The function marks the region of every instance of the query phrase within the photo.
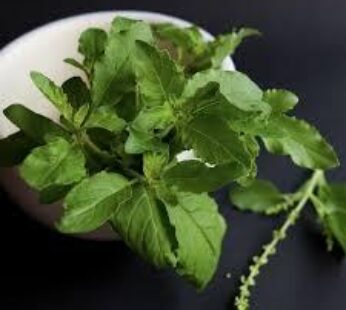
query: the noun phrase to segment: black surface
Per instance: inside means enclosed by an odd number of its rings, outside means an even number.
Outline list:
[[[137,258],[121,243],[95,243],[66,238],[49,231],[29,219],[1,194],[2,201],[0,215],[0,309],[7,310],[113,310],[117,309],[218,310],[231,309],[240,274],[245,271],[249,258],[259,251],[261,244],[270,238],[271,229],[281,221],[232,211],[224,191],[216,195],[227,221],[231,226],[224,244],[224,249],[216,279],[205,292],[199,294],[172,273],[155,271]],[[0,47],[25,32],[49,21],[84,12],[111,9],[139,9],[162,12],[178,16],[199,24],[214,33],[222,32],[233,26],[247,25],[261,29],[265,34],[263,38],[250,41],[242,47],[235,58],[238,68],[248,73],[261,85],[267,87],[282,87],[295,90],[303,101],[296,113],[314,122],[334,144],[342,160],[346,160],[345,136],[346,98],[346,2],[342,0],[292,0],[288,1],[270,0],[255,1],[251,0],[175,1],[150,0],[132,1],[87,0],[51,1],[32,1],[2,1],[0,5]],[[333,310],[346,309],[346,265],[338,253],[326,253],[324,243],[305,214],[296,227],[291,230],[288,239],[280,246],[278,254],[264,270],[253,293],[252,310]],[[261,175],[273,179],[285,189],[292,189],[304,176],[304,172],[295,168],[286,160],[263,156],[259,163]],[[330,176],[335,180],[346,179],[345,166]],[[231,280],[224,277],[225,272],[232,272]]]

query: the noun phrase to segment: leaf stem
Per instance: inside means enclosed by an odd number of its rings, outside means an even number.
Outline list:
[[[263,247],[262,255],[253,257],[253,264],[249,268],[249,273],[247,277],[243,276],[241,278],[242,285],[240,286],[239,293],[235,300],[235,305],[237,310],[248,310],[250,306],[249,301],[251,294],[250,290],[255,284],[256,277],[258,276],[262,267],[268,263],[268,259],[276,253],[276,249],[279,242],[285,239],[288,229],[295,224],[301,212],[306,204],[312,197],[316,187],[323,178],[323,172],[317,169],[303,188],[303,191],[300,199],[297,205],[288,215],[285,221],[281,227],[273,232],[273,237],[271,241]]]

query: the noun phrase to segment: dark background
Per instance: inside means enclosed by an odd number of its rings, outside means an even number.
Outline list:
[[[113,310],[117,309],[218,310],[231,309],[240,274],[245,272],[250,257],[259,251],[262,243],[270,239],[272,228],[281,222],[282,218],[271,219],[249,214],[241,214],[233,210],[228,202],[226,191],[221,191],[216,197],[230,226],[216,279],[201,295],[169,271],[158,272],[142,262],[120,242],[101,243],[82,241],[62,236],[47,230],[28,218],[1,191],[0,235],[0,309],[7,310]],[[95,0],[37,1],[17,1],[13,0],[0,3],[0,47],[27,31],[53,20],[85,12],[114,9],[134,9],[161,12],[181,17],[201,25],[215,34],[228,30],[234,26],[246,25],[259,28],[265,35],[261,38],[248,41],[239,51],[235,58],[238,69],[247,73],[263,87],[278,87],[291,89],[300,95],[301,101],[297,114],[315,123],[334,144],[343,162],[346,158],[345,136],[346,98],[346,1],[340,0],[311,1],[307,0],[255,0],[169,1],[158,0],[124,1]],[[346,309],[346,264],[339,252],[330,254],[325,251],[325,245],[310,217],[309,212],[305,212],[303,217],[290,232],[286,241],[280,245],[278,254],[263,271],[253,292],[252,309],[261,310],[333,310]],[[288,160],[263,155],[259,163],[261,175],[276,181],[284,190],[292,189],[307,176],[306,172],[294,168]],[[344,166],[329,176],[335,180],[346,179]],[[231,280],[224,277],[227,272],[231,273]]]

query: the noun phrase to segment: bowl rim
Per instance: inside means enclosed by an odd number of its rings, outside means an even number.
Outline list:
[[[84,13],[70,16],[46,23],[26,32],[5,45],[0,50],[0,59],[11,53],[13,50],[18,48],[33,36],[39,35],[41,32],[46,31],[53,30],[60,27],[61,25],[74,22],[80,20],[97,18],[102,16],[105,18],[109,18],[117,16],[122,16],[135,19],[152,20],[156,20],[159,22],[169,22],[182,27],[187,27],[193,25],[193,23],[181,18],[158,12],[135,10],[105,10],[107,11],[92,12]],[[235,66],[231,57],[227,57],[224,61],[223,65],[223,69],[228,70],[235,70]],[[197,25],[199,28],[203,36],[207,41],[212,40],[215,38],[211,33]]]

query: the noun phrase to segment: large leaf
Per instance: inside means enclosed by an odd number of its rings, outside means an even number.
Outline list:
[[[58,229],[65,233],[82,233],[94,230],[106,223],[112,216],[117,209],[131,197],[131,186],[129,181],[124,177],[118,174],[103,171],[83,181],[72,189],[65,199],[65,209],[64,214],[58,225]]]
[[[271,109],[268,103],[262,101],[263,93],[260,88],[245,75],[236,71],[226,71],[210,69],[196,74],[190,79],[185,88],[183,95],[187,98],[192,96],[196,91],[198,89],[206,85],[211,82],[217,82],[220,86],[220,92],[227,100],[229,104],[233,105],[239,109],[245,111],[253,111],[270,112]]]
[[[72,144],[61,138],[57,138],[43,146],[34,149],[28,157],[24,161],[20,168],[20,174],[27,183],[35,189],[42,190],[54,185],[68,185],[79,181],[86,176],[85,161],[83,153],[76,145]]]
[[[67,96],[61,87],[57,86],[54,82],[42,74],[38,72],[31,72],[31,78],[36,86],[42,93],[60,112],[67,120],[71,120],[73,113],[73,109],[71,105],[68,100]]]
[[[324,215],[322,219],[322,223],[337,241],[344,251],[346,253],[346,192],[346,184],[336,184],[329,186],[323,186],[319,193],[319,198],[323,204],[323,208],[322,213]]]
[[[197,160],[190,160],[175,163],[166,169],[163,175],[164,181],[171,185],[176,186],[181,191],[185,191],[198,193],[205,192],[211,192],[216,190],[230,182],[243,176],[247,170],[241,165],[235,162],[216,166],[217,167],[209,167]]]
[[[206,194],[177,193],[178,205],[167,205],[166,208],[171,222],[174,227],[178,244],[177,254],[178,260],[177,270],[179,274],[191,281],[197,288],[203,289],[212,278],[216,270],[221,250],[222,242],[225,233],[226,227],[225,221],[218,212],[216,203]]]
[[[176,99],[181,95],[185,82],[183,73],[169,56],[167,52],[161,51],[154,47],[142,41],[136,41],[135,58],[135,69],[137,74],[139,86],[142,98],[147,106],[157,106],[162,105],[167,101]]]
[[[195,151],[196,155],[203,160],[211,164],[223,164],[231,162],[237,162],[245,167],[249,167],[251,164],[251,154],[249,153],[245,144],[240,138],[238,134],[231,130],[228,124],[223,119],[213,115],[201,115],[194,118],[182,127],[182,137],[184,142]]]
[[[293,162],[299,166],[312,169],[328,169],[340,165],[336,154],[332,147],[319,133],[316,129],[307,123],[301,120],[283,115],[274,115],[269,121],[267,130],[263,138],[267,149],[274,154],[288,155],[292,158]]]
[[[237,187],[232,189],[230,193],[230,197],[233,204],[239,209],[245,211],[250,211],[260,213],[265,213],[267,210],[285,202],[285,198],[275,186],[270,182],[262,180],[255,180],[250,186],[246,187]]]
[[[56,136],[60,136],[69,139],[69,133],[60,126],[49,119],[30,110],[24,106],[19,104],[13,104],[6,108],[3,112],[6,117],[19,128],[31,139],[39,144],[44,144],[47,138]]]
[[[121,205],[117,210],[112,219],[113,225],[116,230],[127,244],[131,248],[143,258],[158,267],[175,266],[176,262],[174,251],[176,244],[173,230],[169,223],[165,209],[160,202],[156,201],[152,194],[143,184],[134,184],[132,198],[127,202]]]
[[[0,140],[0,167],[5,167],[14,166],[20,164],[24,159],[37,144],[29,138],[21,131],[19,131],[5,138]]]
[[[93,101],[96,106],[109,104],[113,105],[118,103],[124,95],[134,91],[135,83],[135,76],[133,68],[133,64],[135,45],[135,40],[152,41],[152,36],[148,35],[151,31],[149,25],[142,22],[136,21],[130,28],[120,32],[116,32],[111,34],[106,47],[104,56],[100,61],[96,63],[92,86]]]

